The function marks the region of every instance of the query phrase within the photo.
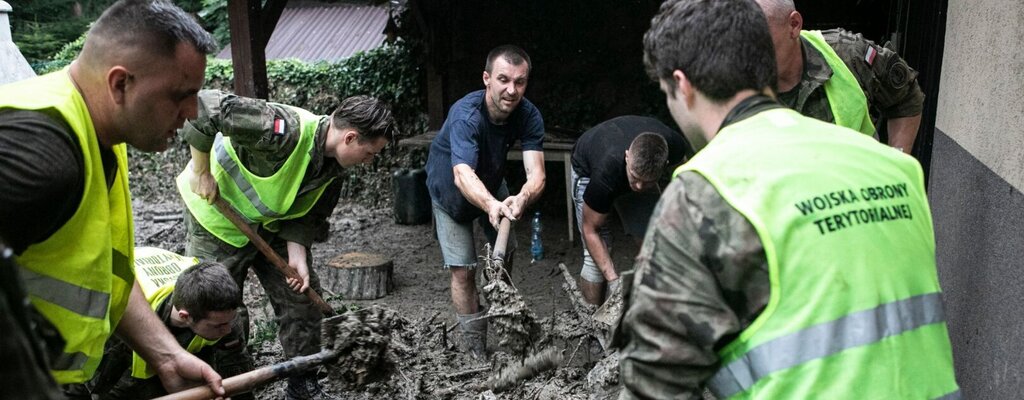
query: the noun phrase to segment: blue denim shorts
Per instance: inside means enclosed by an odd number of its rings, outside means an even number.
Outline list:
[[[476,268],[478,261],[472,221],[468,222],[459,222],[454,220],[437,204],[433,202],[433,211],[437,235],[444,261],[444,268],[458,267],[465,268]],[[497,230],[490,225],[487,215],[474,219],[483,231],[489,243],[493,244],[497,236]],[[515,235],[510,234],[506,254],[513,255],[516,248]],[[500,200],[508,197],[508,190],[504,182],[495,197]]]

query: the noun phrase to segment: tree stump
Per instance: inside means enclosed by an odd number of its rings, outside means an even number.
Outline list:
[[[352,252],[339,255],[332,259],[323,270],[323,276],[322,283],[333,292],[340,295],[345,299],[364,300],[376,299],[386,295],[393,289],[393,262],[377,254],[357,252]]]

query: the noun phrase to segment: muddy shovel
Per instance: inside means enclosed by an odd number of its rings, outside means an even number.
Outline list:
[[[509,219],[502,217],[499,223],[499,227],[492,253],[492,258],[504,260],[509,236],[511,223]]]
[[[397,313],[372,306],[365,309],[350,312],[324,319],[321,326],[321,351],[310,355],[295,357],[289,360],[257,369],[243,374],[227,378],[222,381],[226,396],[248,392],[262,385],[299,374],[322,365],[329,368],[337,368],[354,350],[374,345],[373,341],[368,339],[374,336],[382,337],[380,326],[391,326]],[[204,385],[157,398],[159,400],[200,400],[217,397],[209,386]],[[383,347],[378,347],[379,353],[383,353]]]
[[[301,280],[297,272],[278,254],[273,250],[265,240],[257,234],[243,217],[228,203],[218,196],[214,201],[215,207],[237,227],[260,251],[277,269],[283,273],[286,277]],[[311,286],[304,292],[314,304],[317,305],[326,316],[332,316],[336,315],[334,309],[327,303],[323,299]]]
[[[264,384],[296,375],[338,357],[338,352],[334,350],[324,350],[311,355],[296,357],[286,361],[264,367],[242,374],[227,378],[222,381],[225,392],[225,397],[242,393],[248,392]],[[209,386],[203,385],[157,398],[153,400],[204,400],[218,397]]]

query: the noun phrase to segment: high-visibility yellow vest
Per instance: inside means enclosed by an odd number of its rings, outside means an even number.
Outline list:
[[[277,231],[277,221],[303,217],[313,206],[333,179],[306,193],[299,194],[305,173],[311,160],[315,144],[315,134],[322,118],[300,108],[281,105],[292,109],[300,117],[300,139],[284,164],[272,176],[264,177],[253,174],[241,162],[231,144],[230,138],[217,133],[210,156],[211,172],[217,182],[219,194],[245,218],[253,224],[261,224],[268,230]],[[249,242],[248,238],[212,205],[192,193],[188,180],[191,164],[177,178],[178,190],[189,210],[199,224],[212,234],[228,244],[241,248]]]
[[[721,367],[707,385],[720,398],[761,399],[926,399],[959,396],[936,272],[933,229],[920,166],[912,157],[843,128],[806,117],[788,108],[765,111],[722,129],[707,147],[676,171],[693,171],[705,177],[723,198],[753,225],[763,245],[769,270],[770,298],[765,310],[733,341],[720,350]]]
[[[820,31],[801,31],[801,36],[809,42],[817,51],[821,53],[834,73],[824,84],[824,88],[833,116],[836,125],[847,127],[870,136],[875,135],[875,128],[869,114],[866,96],[854,75],[830,45],[825,41],[824,37]]]
[[[83,98],[72,82],[67,69],[0,87],[0,109],[36,110],[63,119],[73,131],[83,157],[84,187],[81,200],[73,216],[56,232],[44,241],[28,247],[18,259],[31,301],[37,310],[56,327],[66,342],[62,355],[51,366],[56,381],[61,384],[84,382],[91,378],[103,354],[104,344],[116,327],[126,308],[134,279],[132,267],[134,237],[128,177],[127,152],[125,143],[111,147],[117,163],[117,173],[112,187],[108,190],[95,129]]]
[[[194,257],[184,257],[168,251],[155,248],[144,247],[137,249],[135,267],[136,275],[145,296],[152,309],[156,311],[163,302],[173,294],[177,277],[188,268],[198,263],[198,259]],[[133,352],[132,356],[131,377],[145,379],[155,376],[155,372],[138,353]],[[208,340],[196,334],[186,348],[187,352],[194,354],[205,348],[218,342],[219,340]]]

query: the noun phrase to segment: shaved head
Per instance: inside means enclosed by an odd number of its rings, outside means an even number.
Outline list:
[[[793,0],[756,0],[768,19],[769,24],[775,24],[785,21],[794,10],[795,12],[795,6]]]
[[[211,54],[217,50],[217,45],[211,35],[202,28],[194,18],[169,1],[163,0],[122,0],[109,7],[94,24],[88,34],[79,59],[84,63],[95,68],[121,64],[136,64],[140,62],[165,60],[174,57],[178,44],[183,43],[187,44],[201,54]]]

